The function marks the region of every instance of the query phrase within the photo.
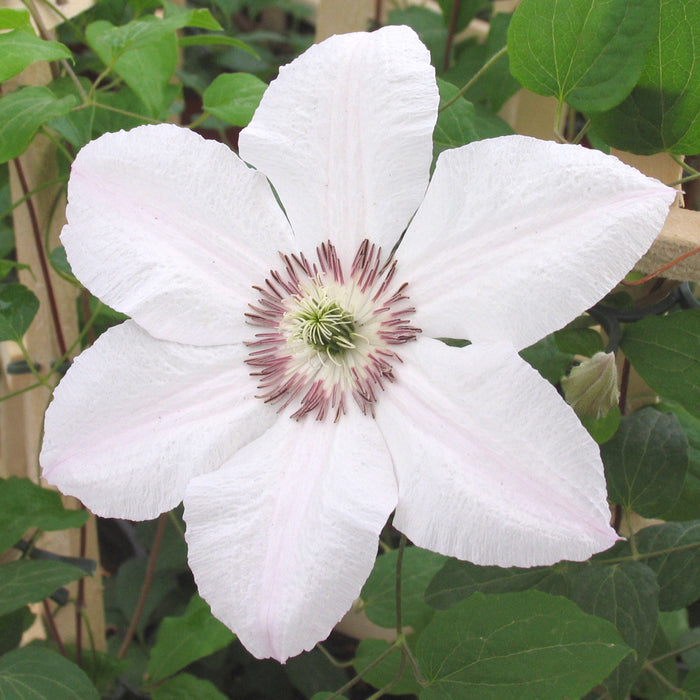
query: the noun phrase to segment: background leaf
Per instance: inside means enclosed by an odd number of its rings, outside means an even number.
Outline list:
[[[488,116],[485,110],[477,111],[474,105],[460,97],[452,104],[439,113],[433,136],[435,158],[444,150],[458,147],[477,140],[513,133],[512,129],[505,122],[495,115]],[[438,78],[438,85],[440,92],[441,105],[443,106],[457,95],[458,88]]]
[[[700,418],[700,309],[693,309],[664,316],[652,316],[627,326],[622,339],[621,348],[633,366],[652,389],[663,397],[677,402],[693,415]],[[700,9],[700,3],[696,6]]]
[[[227,700],[227,696],[222,693],[218,689],[211,681],[201,679],[189,674],[182,673],[168,680],[153,690],[150,697],[154,700],[192,700],[195,698],[198,700]]]
[[[210,112],[224,121],[235,126],[244,127],[249,123],[268,85],[252,74],[242,73],[224,74],[217,77],[205,91],[203,95],[203,106],[206,111]]]
[[[700,518],[700,420],[689,413],[678,404],[664,401],[654,407],[661,411],[673,413],[679,421],[688,441],[688,468],[682,490],[677,502],[666,516],[668,520],[688,520]]]
[[[455,60],[452,66],[441,75],[443,79],[458,86],[466,85],[485,64],[490,59],[507,45],[507,31],[512,14],[500,12],[491,18],[487,40],[481,43],[472,37],[458,44],[455,50]],[[521,88],[520,84],[512,75],[509,68],[509,60],[507,54],[501,56],[493,62],[469,88],[464,95],[465,99],[477,105],[487,106],[494,113],[500,110],[507,100]]]
[[[688,443],[679,421],[673,414],[662,413],[651,407],[646,407],[622,418],[618,432],[601,447],[609,495],[612,501],[645,517],[651,518],[665,515],[675,503],[682,489],[688,466]]]
[[[655,7],[661,21],[652,23],[658,30],[647,56],[646,65],[637,84],[627,99],[611,111],[593,116],[592,122],[595,131],[609,144],[620,149],[642,154],[666,151],[677,154],[694,154],[700,152],[700,34],[700,4],[695,0],[658,0]]]
[[[606,620],[583,613],[572,601],[534,591],[514,594],[484,595],[477,593],[448,611],[438,612],[418,638],[416,653],[420,666],[431,686],[419,693],[421,700],[444,700],[460,698],[518,700],[560,700],[564,697],[579,698],[609,674],[630,651],[615,628]]]
[[[505,568],[494,566],[478,566],[469,562],[450,558],[432,580],[426,591],[426,603],[438,609],[444,610],[463,600],[476,592],[493,594],[524,591],[528,589],[535,589],[556,594],[569,595],[569,584],[566,577],[570,567],[576,567],[578,564],[564,563],[549,567],[519,568],[515,567]]]
[[[24,29],[32,32],[30,15],[28,11],[24,9],[0,8],[0,29],[5,30]]]
[[[0,163],[3,163],[23,153],[29,145],[40,126],[57,116],[66,115],[78,101],[72,96],[59,99],[46,87],[25,87],[4,96],[0,99]]]
[[[600,111],[614,107],[628,95],[637,81],[645,64],[645,57],[655,33],[658,14],[655,10],[656,0],[580,0],[562,3],[549,0],[521,0],[510,24],[508,43],[511,72],[523,85],[536,93],[553,96],[581,111]]]
[[[14,545],[31,526],[47,531],[52,531],[80,526],[87,522],[89,515],[86,510],[71,510],[64,508],[59,493],[39,486],[26,478],[10,477],[6,479],[0,479],[0,553]]]
[[[613,700],[625,700],[651,648],[658,620],[658,586],[654,572],[644,564],[630,561],[608,566],[593,566],[580,569],[572,580],[571,598],[583,611],[610,621],[620,633],[624,642],[634,649],[637,654],[625,657],[604,683]]]
[[[23,285],[16,283],[0,286],[0,341],[9,340],[16,342],[21,342],[23,337],[39,309],[39,300],[33,292]]]
[[[152,650],[148,666],[149,678],[151,682],[157,682],[177,672],[196,660],[209,655],[228,645],[236,636],[211,614],[208,604],[196,594],[191,600],[183,616],[178,618],[170,617],[164,619],[159,629],[156,643]]]
[[[22,30],[15,30],[5,33],[0,33],[0,83],[18,74],[28,66],[37,61],[51,61],[61,59],[72,59],[72,54],[69,49],[59,42],[42,40],[31,32]]]
[[[431,580],[446,560],[444,556],[416,547],[406,547],[402,567],[402,621],[404,625],[413,627],[422,626],[426,617],[432,615],[432,609],[424,601],[425,590]],[[395,630],[396,618],[395,593],[396,589],[396,564],[398,551],[394,550],[377,558],[373,570],[363,588],[360,596],[363,602],[363,608],[368,618],[377,625]]]
[[[84,672],[76,665],[55,652],[38,646],[28,646],[0,656],[0,696],[5,700],[99,700],[99,694]]]
[[[72,581],[76,580],[85,576],[85,571],[74,566],[59,561],[43,560],[20,560],[7,563],[0,566],[0,615],[4,615],[20,608],[29,603],[38,602],[48,597],[57,589]]]
[[[368,683],[377,688],[381,688],[392,682],[396,678],[401,666],[402,652],[397,648],[363,676]],[[360,642],[353,661],[353,665],[357,672],[362,671],[374,661],[391,646],[387,641],[375,639],[365,639]],[[420,689],[410,666],[406,664],[397,683],[391,689],[391,694],[409,694],[414,695],[419,693]]]
[[[656,574],[660,589],[659,598],[659,608],[665,611],[676,610],[692,603],[700,597],[700,520],[680,523],[671,523],[643,528],[635,537],[637,549],[643,560]]]

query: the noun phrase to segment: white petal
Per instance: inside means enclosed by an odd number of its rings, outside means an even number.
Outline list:
[[[199,345],[223,344],[238,341],[248,334],[244,316],[247,304],[257,298],[250,286],[262,283],[269,268],[278,264],[277,250],[294,251],[288,224],[263,176],[249,169],[229,148],[174,125],[142,126],[131,131],[103,135],[80,151],[73,165],[68,190],[67,226],[60,235],[74,273],[89,290],[109,305],[132,317],[154,337]]]
[[[396,503],[396,485],[388,453],[373,420],[359,415],[344,415],[338,423],[281,418],[266,434],[240,451],[222,470],[192,480],[184,499],[190,564],[201,595],[208,601],[215,616],[229,626],[253,655],[284,661],[323,640],[353,603],[373,566],[380,531]]]
[[[675,191],[598,151],[516,136],[509,136],[478,142],[441,154],[429,190],[397,253],[411,298],[417,309],[416,324],[432,337],[450,337],[481,341],[509,341],[521,349],[559,328],[601,299],[629,270],[650,245],[662,227]]]
[[[613,545],[617,537],[610,527],[605,484],[598,448],[554,389],[505,344],[451,348],[431,339],[422,339],[401,349],[404,363],[397,372],[398,378],[377,404],[377,421],[391,451],[399,483],[399,502],[393,524],[421,547],[484,565],[525,566],[550,564],[563,559],[582,560]]]
[[[241,345],[204,348],[154,340],[131,321],[104,333],[92,347],[79,356],[57,388],[46,415],[44,442],[40,459],[45,478],[65,493],[77,497],[91,510],[100,516],[147,520],[179,504],[190,477],[218,468],[242,445],[258,437],[276,418],[275,411],[254,397],[256,389],[244,362],[246,349]]]
[[[372,33],[338,35],[312,47],[289,65],[280,69],[279,77],[271,83],[250,125],[239,135],[240,156],[267,175],[278,192],[302,250],[313,250],[318,243],[329,239],[339,248],[342,260],[347,261],[365,237],[389,252],[418,206],[425,192],[432,154],[432,133],[436,120],[439,98],[429,52],[408,27],[388,27]]]

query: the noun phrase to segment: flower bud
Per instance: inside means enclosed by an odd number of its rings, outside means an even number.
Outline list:
[[[613,353],[598,352],[591,358],[585,360],[570,371],[569,375],[562,378],[561,383],[566,401],[573,407],[579,418],[588,418],[596,420],[607,414],[610,409],[618,403],[619,395],[615,357]]]

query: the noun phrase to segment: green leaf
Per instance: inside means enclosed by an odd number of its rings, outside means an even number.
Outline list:
[[[0,656],[19,646],[23,633],[30,627],[34,620],[35,616],[26,605],[0,617]]]
[[[244,127],[249,123],[267,87],[265,83],[254,75],[245,73],[220,74],[203,93],[203,108],[231,125]]]
[[[635,537],[636,547],[641,558],[656,574],[660,588],[659,601],[660,609],[666,611],[674,610],[687,606],[700,597],[700,520],[680,523],[670,523],[644,528]]]
[[[432,610],[424,601],[425,590],[432,578],[443,565],[446,560],[444,556],[416,547],[406,547],[402,567],[402,620],[404,625],[416,628],[424,624],[426,616],[432,615]],[[368,618],[378,626],[395,629],[396,623],[396,566],[398,551],[394,550],[377,558],[374,568],[363,588],[361,594],[362,606]]]
[[[4,96],[0,99],[0,163],[5,162],[23,153],[29,145],[40,126],[57,116],[67,114],[77,101],[74,97],[68,97],[58,100],[47,87],[25,87]]]
[[[611,439],[601,446],[601,453],[604,464],[609,496],[612,501],[647,518],[664,516],[675,503],[682,489],[688,466],[688,445],[686,437],[677,418],[672,414],[661,413],[650,406],[622,418],[618,431]]]
[[[678,686],[678,671],[677,664],[671,653],[672,648],[661,625],[658,625],[649,656],[653,659],[663,655],[667,657],[651,666],[645,666],[634,684],[631,695],[635,698],[644,698],[644,700],[662,700],[667,697],[669,690],[669,683]]]
[[[401,650],[397,648],[362,676],[365,680],[376,688],[381,688],[392,682],[400,671],[402,654]],[[380,655],[388,650],[391,645],[388,641],[373,639],[365,639],[360,642],[353,660],[353,665],[357,672],[362,671],[375,661]],[[409,665],[405,664],[399,680],[391,688],[391,694],[407,694],[414,695],[419,693],[420,688]]]
[[[184,668],[194,661],[209,655],[225,647],[234,639],[235,635],[211,614],[208,604],[196,594],[191,600],[183,616],[178,618],[170,617],[164,619],[161,624],[155,646],[152,650],[147,670],[150,682],[158,682]]]
[[[593,357],[596,353],[604,351],[604,344],[600,333],[590,328],[569,327],[553,333],[556,345],[561,352],[574,355],[582,355],[586,357]]]
[[[488,5],[488,0],[460,0],[457,10],[456,20],[453,29],[454,32],[461,32],[476,16],[482,9]],[[453,11],[455,4],[454,0],[437,0],[442,11],[444,24],[449,27],[452,22]]]
[[[632,365],[653,390],[663,397],[677,402],[693,415],[700,418],[700,309],[692,309],[665,316],[649,317],[626,327],[621,344],[621,348],[630,361]]]
[[[284,669],[291,683],[307,698],[328,688],[338,688],[344,685],[347,680],[346,670],[335,665],[317,647],[308,652],[289,659],[285,662]]]
[[[71,59],[72,55],[69,49],[62,44],[54,41],[46,41],[25,30],[16,30],[5,33],[0,33],[0,83],[18,74],[28,66],[37,61],[51,61],[61,59]]]
[[[640,79],[628,98],[613,110],[592,117],[593,128],[609,144],[620,149],[645,154],[666,151],[677,154],[694,154],[700,152],[700,62],[697,58],[700,54],[700,4],[694,0],[658,0],[655,11],[660,17],[660,21],[650,23],[659,28],[647,56],[646,64]]]
[[[41,601],[49,596],[57,589],[73,581],[85,576],[85,572],[77,567],[58,561],[46,560],[20,560],[7,563],[0,566],[0,615],[4,615],[22,607],[27,604]]]
[[[605,619],[612,623],[620,633],[624,642],[636,651],[636,657],[628,655],[604,682],[613,700],[624,700],[650,651],[656,628],[658,616],[658,586],[654,572],[641,562],[624,562],[607,566],[592,566],[581,569],[572,578],[571,598],[583,611]]]
[[[165,9],[165,19],[162,21],[171,29],[180,29],[186,27],[200,28],[215,31],[219,31],[223,29],[219,22],[214,18],[209,10],[204,8],[192,9],[188,9],[168,0],[159,0]]]
[[[681,493],[675,505],[667,515],[666,520],[688,520],[700,518],[700,420],[690,414],[678,404],[664,401],[654,407],[661,411],[673,413],[679,421],[688,441],[688,469]]]
[[[566,373],[575,358],[572,354],[563,352],[558,348],[553,335],[549,335],[520,352],[520,356],[533,367],[546,379],[553,384],[557,384]]]
[[[700,700],[700,668],[695,668],[688,673],[683,682],[680,695],[676,694],[673,695],[674,700]]]
[[[176,70],[178,57],[175,30],[165,25],[165,20],[136,20],[120,27],[115,27],[106,21],[96,21],[87,26],[86,35],[89,44],[107,66],[112,66],[115,71],[139,97],[152,115],[157,117],[165,108],[166,85]]]
[[[4,30],[23,29],[29,31],[33,31],[32,28],[30,15],[28,11],[24,9],[18,9],[0,8],[0,30]]]
[[[445,150],[461,146],[474,141],[512,133],[512,129],[504,122],[493,114],[493,118],[485,117],[488,113],[483,110],[477,112],[473,104],[460,97],[452,104],[439,113],[433,136],[434,144],[434,157]],[[457,95],[458,88],[438,78],[437,82],[440,93],[441,106],[443,106]]]
[[[431,63],[438,69],[442,68],[444,60],[445,46],[447,30],[440,15],[432,10],[425,7],[409,6],[408,7],[391,9],[388,14],[388,24],[395,25],[406,25],[414,29],[431,53]]]
[[[491,18],[486,42],[480,43],[471,37],[456,46],[456,60],[449,70],[444,72],[441,77],[454,85],[466,85],[486,63],[507,45],[507,31],[512,14],[500,12]],[[494,112],[499,111],[506,101],[520,89],[521,85],[512,75],[509,68],[508,54],[499,56],[472,84],[464,95],[465,99],[473,103],[486,105]]]
[[[180,47],[197,46],[222,45],[231,46],[242,49],[256,58],[259,58],[258,53],[251,47],[240,40],[230,36],[222,34],[197,34],[177,38]]]
[[[515,567],[505,568],[494,566],[478,566],[469,562],[448,558],[444,566],[435,576],[426,590],[425,600],[430,605],[438,609],[447,609],[476,592],[493,594],[498,593],[520,592],[531,588],[554,594],[569,595],[569,586],[566,577],[568,569],[578,565],[569,563],[564,563],[549,567],[519,568]]]
[[[346,696],[342,695],[336,695],[335,693],[328,691],[317,693],[311,697],[311,700],[326,700],[332,696],[334,700],[347,700]]]
[[[615,628],[608,621],[583,613],[572,601],[534,591],[520,593],[495,595],[476,594],[445,612],[437,612],[417,641],[416,657],[430,686],[420,693],[421,700],[456,700],[460,698],[502,700],[560,700],[564,697],[579,698],[608,675],[630,651]]]
[[[0,341],[10,340],[21,343],[24,335],[31,324],[39,308],[39,301],[32,291],[18,283],[14,283],[0,286]]]
[[[0,696],[5,700],[99,700],[99,694],[84,672],[76,665],[54,651],[38,646],[27,646],[0,657]]]
[[[191,700],[195,698],[198,700],[227,700],[227,696],[220,692],[214,684],[210,681],[198,678],[189,674],[182,673],[168,680],[158,687],[151,691],[150,697],[154,700]]]
[[[602,111],[618,105],[632,90],[644,68],[647,51],[656,32],[656,0],[579,0],[573,3],[553,2],[549,0],[522,0],[515,12],[510,25],[508,41],[511,72],[524,86],[537,93],[556,97],[561,103],[567,102],[580,111]]]
[[[88,520],[89,514],[84,510],[71,510],[64,508],[60,496],[57,492],[40,487],[26,478],[10,477],[6,479],[0,479],[0,553],[12,546],[19,540],[27,529],[34,527],[47,531],[52,531],[82,526]]]
[[[582,418],[581,422],[594,440],[599,444],[603,444],[612,438],[618,430],[621,420],[621,414],[618,406],[613,406],[606,415],[596,418]]]

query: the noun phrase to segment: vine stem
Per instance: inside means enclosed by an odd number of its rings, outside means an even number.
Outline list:
[[[445,44],[445,49],[443,61],[443,69],[444,71],[448,70],[450,62],[450,57],[456,29],[457,22],[461,6],[461,0],[453,0],[447,34]]]
[[[676,258],[651,273],[640,279],[635,281],[622,281],[622,284],[630,287],[639,286],[649,281],[657,276],[688,258],[696,254],[700,253],[700,245]]]
[[[683,653],[694,649],[700,646],[700,641],[696,641],[687,645],[686,646],[667,653],[646,661],[649,665],[653,665],[662,661],[679,655]]]
[[[388,656],[396,650],[400,645],[398,641],[396,641],[377,657],[345,684],[326,699],[327,700],[334,700],[340,697],[343,693],[351,688],[359,682],[368,672],[379,664]]]
[[[56,625],[47,599],[44,599],[43,604],[44,616],[49,627],[52,635],[62,656],[66,657],[67,655],[60,633]]]
[[[627,398],[631,367],[629,360],[625,357],[623,364],[621,373],[620,388],[618,407],[621,415],[626,415],[627,411]]]
[[[644,662],[643,668],[657,677],[660,682],[670,690],[675,693],[680,693],[680,689],[672,683],[652,665],[649,664],[649,662]]]
[[[159,516],[157,528],[150,554],[143,583],[137,604],[128,629],[121,647],[117,655],[119,659],[123,659],[130,644],[143,611],[152,580],[155,569],[156,562],[168,516],[167,511]]]
[[[501,57],[507,53],[507,46],[505,46],[494,54],[454,96],[439,108],[438,112],[442,112],[453,104],[468,91],[477,80]]]
[[[42,275],[46,288],[47,297],[59,351],[62,356],[66,354],[67,347],[61,326],[56,297],[49,271],[42,238],[38,217],[32,198],[28,194],[29,188],[20,159],[16,158],[14,163],[22,191],[26,198],[26,204],[30,219],[34,242],[39,260]]]

